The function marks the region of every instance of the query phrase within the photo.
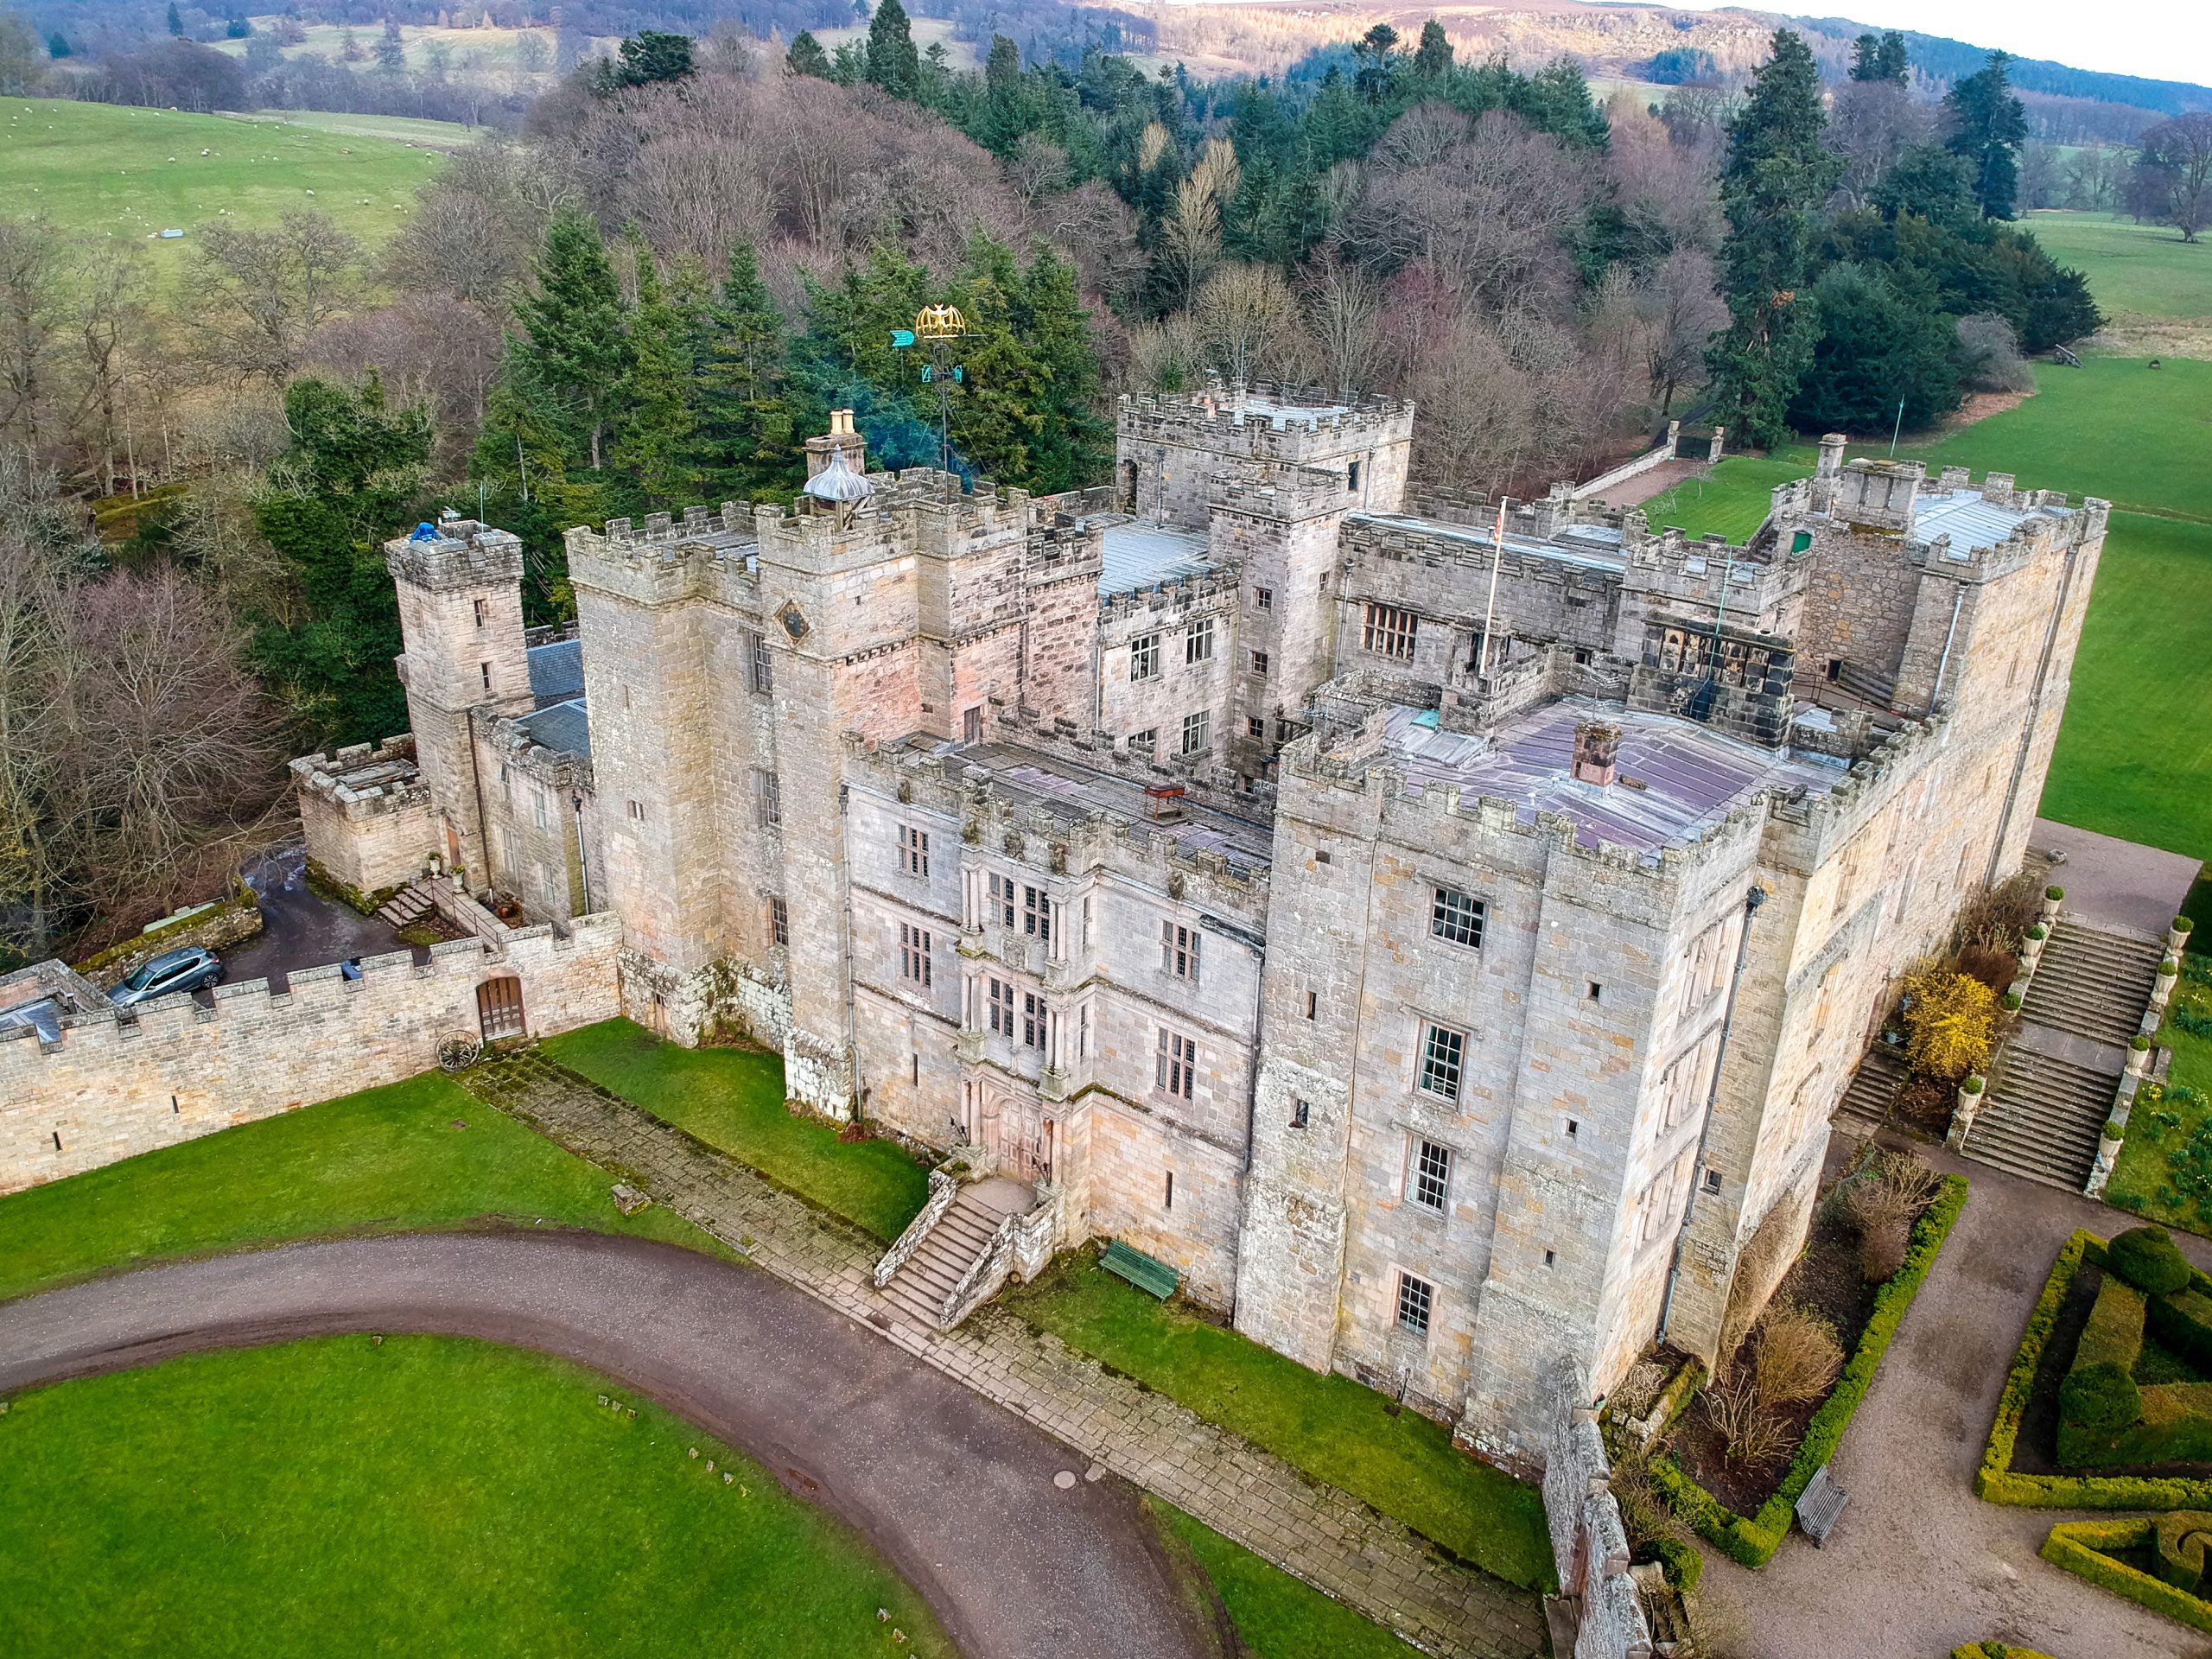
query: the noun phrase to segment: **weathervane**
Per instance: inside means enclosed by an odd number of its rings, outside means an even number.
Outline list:
[[[956,342],[968,336],[966,320],[958,308],[949,304],[925,306],[916,314],[912,329],[893,330],[890,343],[894,349],[912,348],[918,341],[926,345],[931,359],[921,368],[921,381],[937,387],[940,420],[940,471],[951,474],[949,438],[949,396],[951,384],[964,384],[964,365],[949,361]]]

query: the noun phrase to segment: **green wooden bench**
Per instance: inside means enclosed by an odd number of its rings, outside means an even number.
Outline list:
[[[1174,1293],[1179,1281],[1176,1269],[1116,1240],[1109,1242],[1102,1257],[1103,1268],[1163,1300]]]

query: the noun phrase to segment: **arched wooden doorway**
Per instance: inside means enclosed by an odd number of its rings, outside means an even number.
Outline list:
[[[480,1033],[486,1043],[525,1035],[524,1013],[520,978],[512,976],[504,976],[483,981],[476,989]]]

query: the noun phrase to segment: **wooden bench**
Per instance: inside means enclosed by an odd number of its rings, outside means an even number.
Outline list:
[[[1801,1529],[1818,1545],[1822,1544],[1839,1520],[1847,1501],[1847,1492],[1830,1478],[1825,1465],[1815,1475],[1796,1503],[1796,1516]]]
[[[1172,1267],[1117,1241],[1109,1241],[1102,1258],[1103,1268],[1163,1300],[1173,1294],[1179,1284],[1179,1274]]]

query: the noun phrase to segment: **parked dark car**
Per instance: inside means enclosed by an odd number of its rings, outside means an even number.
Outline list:
[[[195,945],[166,952],[147,963],[109,991],[110,1001],[118,1007],[135,1006],[172,993],[194,991],[216,984],[221,975],[220,961],[211,950]]]

